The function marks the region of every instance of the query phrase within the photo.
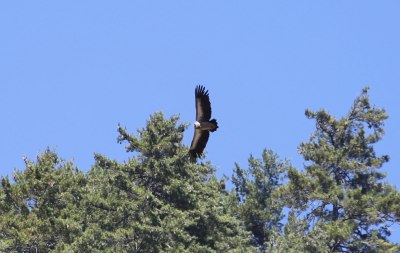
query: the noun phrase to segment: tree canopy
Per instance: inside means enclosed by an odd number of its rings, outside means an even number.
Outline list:
[[[238,164],[234,165],[232,177],[217,178],[212,162],[194,161],[188,155],[188,148],[182,141],[187,124],[179,122],[179,116],[166,117],[161,113],[153,113],[144,127],[132,135],[125,127],[118,126],[118,142],[125,145],[125,149],[130,155],[128,161],[120,162],[96,153],[93,166],[85,173],[71,162],[61,159],[55,150],[47,149],[33,160],[25,159],[25,168],[1,178],[0,195],[0,252],[297,252],[400,252],[400,246],[390,241],[390,226],[400,222],[400,193],[385,181],[386,175],[380,170],[389,160],[388,155],[378,155],[374,147],[384,135],[384,122],[388,117],[384,109],[370,105],[367,87],[355,100],[347,115],[338,119],[324,110],[314,111],[306,110],[306,116],[315,122],[315,130],[308,141],[300,144],[297,151],[304,157],[304,168],[294,168],[287,159],[281,159],[272,149],[265,149],[259,158],[250,155],[247,169]]]

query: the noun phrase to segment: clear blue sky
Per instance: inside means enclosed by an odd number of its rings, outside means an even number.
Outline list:
[[[167,115],[180,114],[182,122],[192,122],[194,118],[194,86],[201,83],[209,89],[214,115],[219,121],[220,129],[212,135],[207,147],[208,157],[218,169],[218,175],[231,175],[235,161],[245,167],[249,153],[259,157],[264,148],[271,148],[283,158],[289,158],[296,167],[301,168],[303,161],[296,151],[301,142],[307,141],[314,128],[314,122],[305,118],[303,110],[324,108],[338,117],[346,114],[353,101],[364,86],[370,86],[371,103],[386,109],[391,118],[386,121],[386,136],[377,146],[378,154],[390,154],[392,160],[383,168],[388,174],[387,180],[399,189],[400,167],[399,147],[400,105],[398,98],[400,91],[400,1],[133,1],[93,1],[1,1],[0,7],[0,113],[2,120],[0,126],[0,176],[10,175],[14,168],[24,169],[23,156],[33,159],[48,146],[56,149],[60,156],[68,160],[73,159],[80,169],[87,171],[93,163],[93,153],[98,152],[121,161],[127,157],[122,145],[117,144],[117,124],[122,123],[131,133],[143,127],[150,114],[160,110]],[[400,226],[393,228],[393,240],[400,242]],[[184,141],[189,145],[194,131],[188,128]]]

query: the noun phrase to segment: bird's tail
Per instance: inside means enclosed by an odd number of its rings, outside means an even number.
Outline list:
[[[218,123],[217,123],[216,119],[212,119],[211,121],[210,119],[210,123],[214,124],[215,126],[216,127],[209,131],[213,132],[216,131],[218,127]]]

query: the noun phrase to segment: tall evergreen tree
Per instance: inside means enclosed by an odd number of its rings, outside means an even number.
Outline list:
[[[284,204],[278,201],[277,190],[279,186],[283,183],[283,178],[290,165],[287,161],[281,161],[277,155],[271,150],[264,150],[262,154],[262,159],[257,159],[252,156],[248,159],[249,168],[244,170],[236,163],[232,179],[238,199],[238,210],[239,216],[243,221],[247,230],[252,232],[254,244],[261,250],[264,250],[266,246],[271,240],[273,235],[279,233],[283,224],[281,222],[283,216],[282,212]]]
[[[82,226],[80,207],[84,194],[84,190],[86,183],[86,179],[83,173],[79,172],[70,162],[63,162],[53,151],[47,150],[38,157],[36,162],[25,159],[26,168],[22,171],[15,171],[13,176],[14,184],[7,177],[2,178],[0,190],[0,252],[42,252],[61,251],[67,245],[74,241],[81,234]]]
[[[306,224],[302,233],[316,240],[307,242],[303,249],[309,252],[326,252],[323,247],[311,247],[320,244],[322,238],[327,249],[331,252],[398,252],[400,247],[388,241],[390,233],[389,226],[399,221],[400,213],[400,194],[395,188],[384,181],[385,174],[379,170],[389,159],[388,155],[378,156],[375,151],[374,146],[382,137],[384,133],[383,127],[384,121],[388,117],[384,110],[373,106],[369,102],[368,90],[366,87],[355,101],[349,112],[345,117],[338,119],[323,110],[315,112],[307,110],[305,116],[316,121],[316,129],[309,141],[300,145],[299,151],[307,162],[303,173],[293,169],[289,170],[288,174],[290,181],[285,190],[286,201],[296,212],[299,218],[297,224]]]
[[[230,212],[228,195],[221,189],[221,185],[214,175],[214,170],[209,163],[195,164],[189,159],[186,148],[182,143],[183,133],[186,126],[178,123],[177,115],[166,120],[161,113],[156,113],[150,117],[145,128],[139,131],[139,137],[128,133],[122,126],[118,129],[120,134],[118,141],[126,144],[126,150],[133,153],[133,157],[126,162],[120,163],[96,154],[96,164],[89,173],[88,192],[86,203],[87,218],[85,231],[83,235],[74,245],[76,250],[80,249],[86,252],[247,252],[252,250],[249,237],[241,227],[239,222]]]

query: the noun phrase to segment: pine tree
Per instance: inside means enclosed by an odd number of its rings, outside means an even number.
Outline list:
[[[13,176],[14,182],[13,184],[8,177],[2,178],[0,193],[0,252],[45,252],[58,251],[62,250],[64,246],[72,242],[79,236],[82,229],[82,223],[80,209],[81,200],[83,199],[86,182],[85,176],[75,168],[71,162],[66,162],[62,160],[52,151],[46,150],[43,154],[39,155],[36,162],[25,159],[26,168],[22,171],[15,171]]]
[[[282,202],[279,202],[278,196],[276,195],[278,187],[282,185],[285,172],[290,168],[290,164],[286,161],[281,161],[277,155],[271,150],[264,150],[262,154],[262,159],[257,159],[252,156],[248,159],[249,168],[244,170],[237,163],[233,174],[232,180],[234,184],[239,206],[238,207],[239,216],[243,221],[247,230],[252,232],[254,244],[262,251],[266,248],[267,244],[271,243],[273,235],[280,233],[281,229],[283,225],[281,221],[283,217],[282,211],[284,206]]]
[[[101,155],[96,155],[96,164],[89,173],[88,194],[85,201],[86,209],[86,227],[82,237],[70,248],[87,252],[248,252],[252,250],[249,238],[245,231],[241,228],[238,220],[230,213],[229,200],[225,191],[221,187],[220,181],[215,178],[212,166],[208,163],[197,164],[190,161],[187,153],[187,149],[182,143],[183,133],[187,125],[177,123],[179,119],[176,115],[166,120],[161,113],[156,113],[150,117],[145,128],[138,131],[138,137],[128,133],[125,128],[119,127],[119,142],[126,143],[126,150],[134,155],[127,161],[122,163],[108,159]]]
[[[305,172],[300,172],[294,169],[289,170],[288,175],[290,180],[283,193],[289,206],[293,207],[298,217],[298,224],[305,221],[302,234],[315,239],[308,242],[303,248],[308,252],[326,252],[323,247],[314,247],[315,251],[309,249],[323,241],[329,252],[398,252],[400,247],[388,241],[390,225],[399,221],[400,213],[400,194],[395,188],[384,181],[385,174],[379,170],[390,158],[386,155],[378,156],[375,151],[374,146],[382,137],[384,133],[383,125],[388,116],[383,109],[372,106],[369,101],[368,90],[366,87],[355,101],[349,112],[345,117],[338,119],[323,110],[312,112],[306,109],[306,117],[316,120],[316,130],[312,135],[309,142],[303,143],[299,146],[299,151],[306,161]]]

